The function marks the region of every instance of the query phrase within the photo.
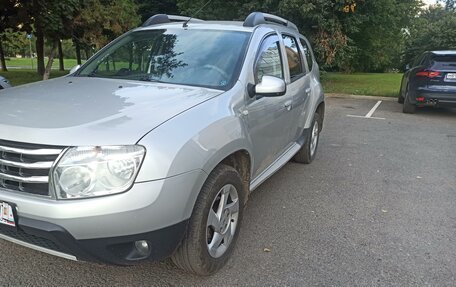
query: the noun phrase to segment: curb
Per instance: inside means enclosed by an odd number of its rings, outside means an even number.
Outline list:
[[[341,98],[341,99],[345,98],[354,99],[365,99],[365,100],[369,99],[387,101],[397,101],[397,97],[383,97],[379,96],[361,95],[342,94],[338,93],[327,93],[326,92],[325,97],[332,98]]]

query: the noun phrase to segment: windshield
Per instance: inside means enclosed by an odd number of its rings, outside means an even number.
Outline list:
[[[163,29],[161,30],[148,30],[129,33],[115,42],[92,59],[78,72],[77,76],[97,77],[119,79],[146,81],[209,87],[219,89],[228,89],[236,80],[237,75],[250,34],[246,32],[207,30]]]

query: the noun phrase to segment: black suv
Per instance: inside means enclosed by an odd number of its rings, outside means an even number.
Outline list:
[[[433,51],[426,52],[416,59],[413,64],[406,67],[406,71],[403,77],[398,102],[403,104],[403,113],[415,113],[416,107],[431,106],[456,106],[456,51]]]

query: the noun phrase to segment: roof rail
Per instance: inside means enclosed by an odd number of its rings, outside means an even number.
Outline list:
[[[157,14],[152,16],[142,24],[142,27],[146,27],[148,26],[167,23],[176,22],[185,22],[189,20],[191,18],[190,22],[201,22],[204,20],[189,17],[185,16],[170,15],[164,14]]]
[[[275,24],[291,28],[297,30],[298,30],[297,26],[293,23],[283,18],[270,14],[259,12],[252,12],[245,20],[243,26],[248,27],[254,27],[261,24]]]

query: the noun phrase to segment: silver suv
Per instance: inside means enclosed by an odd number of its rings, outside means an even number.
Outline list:
[[[202,275],[214,273],[225,264],[233,250],[249,194],[290,160],[309,164],[315,157],[325,109],[323,92],[319,79],[319,70],[308,41],[298,31],[293,23],[272,15],[256,12],[248,16],[244,22],[214,22],[175,16],[155,15],[140,27],[123,35],[101,50],[81,67],[74,68],[69,76],[0,91],[0,237],[28,247],[73,260],[86,260],[128,265],[147,259],[159,260],[171,256],[176,265],[190,272]]]

